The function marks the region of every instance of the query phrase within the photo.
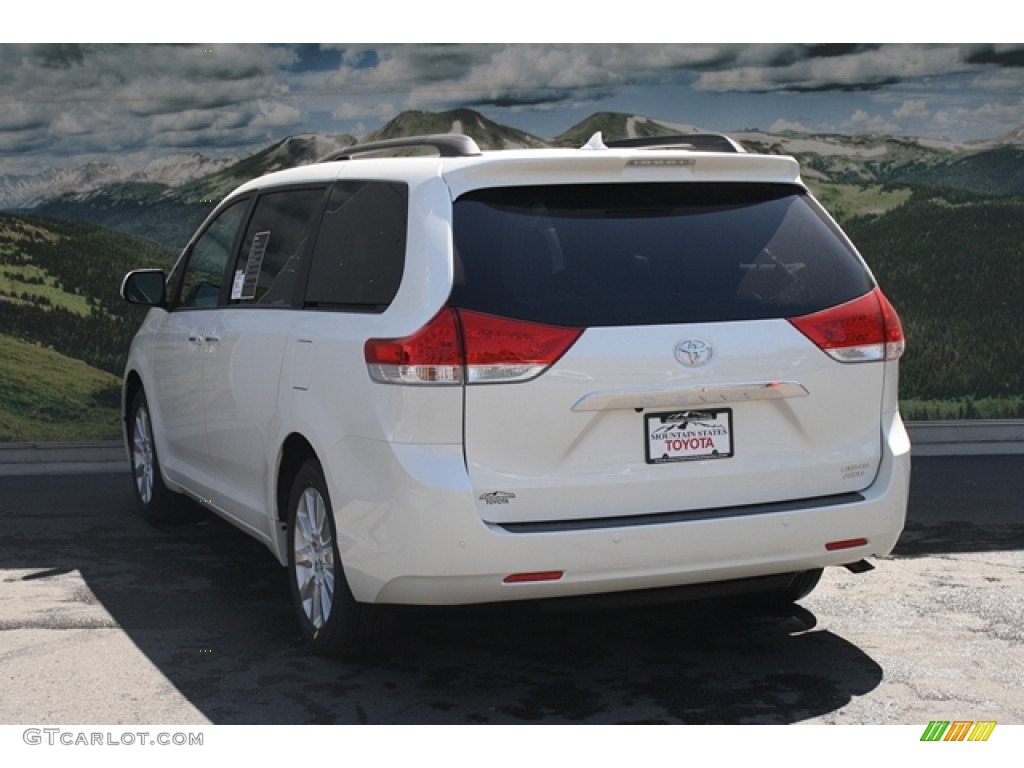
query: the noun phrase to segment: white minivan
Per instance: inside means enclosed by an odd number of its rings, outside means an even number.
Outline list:
[[[480,151],[468,136],[441,134],[350,147],[317,164],[271,174],[242,185],[219,204],[188,245],[170,274],[142,269],[126,276],[121,292],[128,301],[151,307],[131,346],[124,378],[125,436],[141,513],[158,522],[188,495],[265,543],[288,571],[300,630],[316,654],[341,655],[360,646],[377,604],[457,604],[555,598],[700,584],[762,592],[768,599],[792,601],[810,592],[826,565],[866,569],[865,558],[889,554],[904,527],[911,448],[897,408],[898,361],[905,347],[900,321],[853,246],[805,188],[793,158],[750,154],[726,137],[697,135],[605,144],[598,135],[582,149]]]

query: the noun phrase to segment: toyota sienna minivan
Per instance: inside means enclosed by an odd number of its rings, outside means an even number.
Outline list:
[[[812,590],[827,565],[867,569],[866,558],[889,554],[904,527],[911,449],[897,407],[898,362],[905,346],[900,320],[852,244],[806,189],[793,158],[750,154],[725,136],[699,135],[604,143],[598,134],[584,148],[483,151],[466,135],[439,135],[353,146],[311,166],[276,172],[242,185],[219,203],[169,273],[142,269],[125,276],[122,295],[150,309],[130,348],[122,390],[125,434],[139,508],[147,519],[159,522],[189,496],[266,544],[287,571],[301,633],[316,654],[344,655],[366,638],[378,604],[447,605],[556,598],[699,585],[733,586],[778,601],[798,600]]]

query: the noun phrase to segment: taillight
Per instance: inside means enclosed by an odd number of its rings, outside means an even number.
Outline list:
[[[371,378],[378,382],[401,384],[460,384],[463,379],[463,357],[455,310],[444,308],[428,323],[410,336],[398,339],[370,339],[364,345],[364,355]]]
[[[397,339],[369,339],[365,346],[365,358],[371,378],[379,382],[401,384],[445,384],[515,382],[533,379],[552,365],[572,346],[582,333],[582,329],[551,326],[445,307],[426,325],[408,337]]]
[[[879,289],[875,289],[860,298],[816,313],[788,320],[799,330],[820,348],[839,362],[852,363],[900,359],[905,347],[904,335],[899,317],[890,303]]]
[[[552,326],[464,311],[459,311],[464,344],[468,383],[525,381],[536,377],[556,362],[576,341],[582,333],[581,329]]]

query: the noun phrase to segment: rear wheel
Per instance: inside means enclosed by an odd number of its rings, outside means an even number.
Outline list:
[[[302,465],[294,480],[289,502],[288,539],[289,577],[294,606],[301,633],[313,652],[320,656],[339,657],[350,656],[361,650],[366,630],[366,616],[370,608],[355,602],[345,578],[339,553],[332,506],[320,464],[311,458]]]
[[[823,574],[823,570],[821,568],[795,573],[788,587],[776,594],[776,598],[779,603],[793,603],[805,597],[813,591]]]
[[[740,595],[737,603],[744,611],[749,611],[755,615],[788,616],[801,613],[811,616],[807,611],[796,603],[813,591],[822,575],[823,569],[812,570],[783,574],[771,577],[765,577],[764,583],[757,585],[750,591]],[[810,626],[814,623],[812,616]]]
[[[137,503],[144,519],[153,524],[164,522],[174,515],[182,501],[181,497],[168,489],[162,479],[148,403],[144,392],[140,389],[133,398],[127,423],[133,486]]]

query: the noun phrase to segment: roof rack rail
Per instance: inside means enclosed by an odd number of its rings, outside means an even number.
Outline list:
[[[327,162],[341,160],[349,160],[359,155],[395,149],[422,147],[431,147],[437,150],[441,157],[461,157],[478,156],[482,154],[476,142],[471,138],[463,134],[435,134],[429,135],[395,138],[355,145],[333,152],[323,158],[318,162]]]
[[[672,147],[705,151],[728,152],[732,153],[745,152],[742,146],[727,136],[720,134],[687,134],[633,138],[605,141],[607,148],[665,148]]]

